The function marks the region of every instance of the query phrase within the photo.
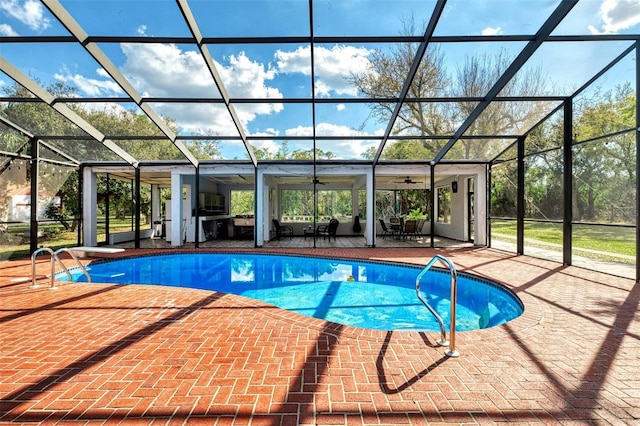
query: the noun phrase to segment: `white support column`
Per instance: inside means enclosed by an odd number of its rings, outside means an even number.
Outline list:
[[[182,186],[183,182],[183,176],[178,172],[172,172],[171,179],[171,221],[170,225],[171,245],[173,247],[179,247],[182,245],[183,237],[183,221],[184,217],[183,212]]]
[[[159,226],[160,226],[157,222],[161,222],[160,211],[160,190],[158,184],[152,184],[151,187],[151,222],[154,232],[153,237],[159,237],[161,233]]]
[[[265,198],[265,193],[269,190],[269,186],[265,184],[264,172],[259,169],[257,173],[255,189],[256,205],[256,210],[254,213],[254,237],[256,246],[262,247],[264,243],[265,227],[268,226],[268,221],[264,218],[268,218],[268,194]],[[267,236],[268,234],[268,227],[267,229]],[[266,211],[267,215],[264,215]]]
[[[360,214],[359,210],[359,206],[358,191],[353,185],[351,188],[352,200],[352,204],[353,216],[354,218]]]
[[[375,201],[374,178],[373,168],[367,171],[366,178],[366,220],[365,239],[365,243],[367,246],[371,246],[375,244]]]
[[[93,247],[97,246],[97,176],[90,167],[85,167],[83,173],[83,245]]]
[[[487,181],[486,168],[485,170],[477,174],[476,179],[474,196],[475,200],[475,204],[474,208],[476,217],[474,219],[474,245],[485,246],[487,243],[486,225],[487,217],[486,213],[487,209],[487,193],[486,189]]]
[[[356,217],[360,214],[359,210],[359,206],[358,191],[352,184],[351,188],[352,202],[352,228],[354,224],[355,226]]]
[[[185,238],[186,242],[192,243],[195,242],[195,232],[197,232],[197,228],[195,222],[195,218],[192,214],[193,210],[197,204],[197,200],[194,205],[194,199],[192,194],[192,190],[193,184],[185,184],[185,177],[183,177],[183,185],[185,189],[185,199],[182,204],[183,216],[182,215],[183,223],[183,238]],[[186,235],[184,234],[186,231]]]

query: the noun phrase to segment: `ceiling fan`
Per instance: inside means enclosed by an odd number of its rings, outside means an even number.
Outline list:
[[[320,181],[317,177],[314,177],[312,181],[313,184],[318,185],[324,185],[327,183],[325,182]]]
[[[412,180],[408,175],[402,182],[397,182],[397,183],[414,184],[422,183],[424,182],[416,181]]]

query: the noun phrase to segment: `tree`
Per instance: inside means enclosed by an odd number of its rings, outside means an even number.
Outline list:
[[[60,222],[66,230],[75,231],[78,225],[79,213],[78,169],[73,167],[63,167],[51,164],[43,163],[40,168],[41,179],[39,180],[40,186],[48,196],[54,195],[60,199],[59,205],[50,201],[49,199],[45,212],[46,217]]]
[[[384,159],[397,159],[399,160],[413,158],[420,158],[424,159],[432,157],[432,152],[429,148],[425,147],[425,143],[417,140],[401,140],[399,141],[388,142],[384,151]]]
[[[525,142],[525,217],[561,220],[563,213],[563,173],[571,173],[573,179],[571,192],[573,220],[578,221],[631,224],[635,221],[635,195],[637,155],[635,151],[635,92],[626,84],[604,93],[598,87],[588,96],[582,96],[574,105],[574,140],[572,145],[573,165],[572,170],[565,170],[562,159],[563,123],[562,117],[552,117],[529,134]],[[493,167],[491,176],[492,186],[491,209],[493,216],[515,216],[516,195],[516,161],[512,161]]]
[[[36,135],[48,135],[81,136],[86,134],[84,132],[55,110],[43,102],[17,102],[9,101],[2,105],[1,112],[6,118],[31,132]],[[22,86],[16,83],[15,85],[5,87],[4,91],[7,97],[12,98],[35,98],[32,94]],[[72,97],[77,95],[77,91],[69,86],[62,83],[55,83],[48,87],[48,91],[56,96],[61,95]]]
[[[260,148],[258,147],[254,147],[254,153],[259,160],[287,160],[291,159],[298,160],[311,160],[314,158],[313,153],[313,149],[301,150],[301,149],[290,151],[288,141],[283,141],[277,151],[273,151],[267,147]],[[316,147],[316,159],[330,159],[335,158],[335,154],[330,151],[324,151]]]
[[[138,113],[135,109],[126,110],[117,106],[109,105],[102,108],[88,108],[78,104],[73,106],[74,111],[109,138],[113,138],[114,143],[135,158],[141,160],[179,160],[184,159],[183,155],[174,145],[146,115]],[[191,142],[191,146],[206,158],[211,155],[215,155],[216,151],[214,147],[218,147],[212,140],[205,143],[199,143]],[[177,132],[177,124],[171,117],[163,117],[164,121],[172,131]],[[153,140],[145,140],[144,137],[153,137]],[[123,137],[130,137],[130,139],[123,139]]]
[[[563,216],[563,180],[564,170],[562,154],[563,121],[561,116],[553,117],[541,124],[528,135],[525,141],[525,156],[524,160],[525,168],[525,217],[530,218],[561,220]]]
[[[8,239],[7,232],[9,228],[8,222],[10,218],[9,215],[11,211],[11,196],[21,189],[25,189],[29,187],[30,173],[28,160],[19,159],[0,155],[0,200],[3,200],[0,203],[0,243]]]
[[[445,56],[439,47],[429,46],[418,68],[407,95],[408,99],[460,97],[484,97],[510,63],[510,59],[504,50],[491,54],[470,54],[453,75],[444,68]],[[414,143],[407,149],[402,148],[406,141],[387,144],[381,158],[431,159],[439,153],[461,122],[476,108],[477,102],[452,101],[448,102],[406,102],[400,111],[393,130],[393,134],[415,135],[424,148],[417,151]],[[380,122],[388,122],[395,107],[395,102],[381,101],[375,102],[376,99],[396,98],[399,94],[407,74],[415,58],[416,44],[406,43],[389,52],[376,52],[372,55],[369,70],[351,75],[350,80],[364,96],[372,99],[372,115]],[[528,129],[541,118],[541,105],[531,102],[493,102],[475,121],[465,134],[470,135],[488,135],[511,134]],[[538,95],[545,92],[547,81],[540,68],[521,70],[502,91],[501,95]],[[496,142],[485,138],[459,140],[450,151],[455,158],[474,159],[485,159],[489,153],[500,152],[495,146]],[[413,18],[404,22],[403,33],[409,35],[416,33]]]
[[[41,102],[10,102],[3,104],[2,114],[15,123],[30,130],[38,136],[45,137],[48,144],[80,161],[95,160],[119,160],[118,156],[104,149],[96,149],[99,142],[80,139],[87,137],[84,132],[52,108]],[[140,159],[175,159],[182,158],[182,154],[167,140],[146,141],[133,138],[134,135],[153,136],[162,136],[159,129],[146,115],[117,107],[91,108],[78,104],[69,104],[71,109],[93,126],[108,137],[114,138],[117,144],[133,156]],[[49,149],[41,146],[41,170],[39,182],[47,194],[59,196],[61,201],[59,206],[52,205],[47,210],[48,217],[60,221],[67,229],[69,220],[78,216],[78,195],[79,191],[77,173],[73,168],[53,166],[47,159],[65,160]],[[111,180],[109,194],[119,218],[132,211],[130,184]],[[12,150],[30,153],[30,143],[22,137],[17,137],[12,132],[2,133],[1,139]],[[77,88],[58,82],[46,87],[47,91],[57,97],[77,97]],[[19,98],[34,97],[31,93],[17,83],[4,89],[7,96]],[[150,195],[148,189],[141,188],[141,201],[143,209],[148,207]],[[98,179],[99,194],[106,194],[104,180],[104,176]],[[78,135],[78,140],[68,139],[54,139],[59,135],[69,136]],[[175,121],[165,117],[170,128],[176,129]],[[122,140],[120,136],[132,136],[131,140]],[[70,228],[75,229],[75,221]]]
[[[585,99],[578,106],[577,118],[573,121],[576,140],[573,146],[574,164],[573,170],[574,180],[574,220],[600,221],[630,223],[634,223],[635,199],[636,164],[637,154],[635,150],[635,120],[633,112],[635,108],[635,94],[630,85],[626,84],[612,91],[602,92],[596,90],[592,97]]]
[[[517,165],[516,161],[508,161],[493,166],[491,169],[491,194],[490,205],[492,217],[516,217],[517,185],[514,178],[517,174]]]
[[[290,158],[291,154],[289,148],[289,144],[287,140],[284,140],[276,152],[271,151],[268,147],[258,148],[260,147],[253,147],[256,158],[264,160],[284,160]]]
[[[230,202],[231,208],[231,216],[248,215],[253,215],[255,208],[255,194],[253,190],[232,190],[231,193],[231,198]]]
[[[398,97],[402,88],[406,76],[415,58],[417,45],[412,43],[406,43],[396,47],[388,53],[378,51],[373,53],[368,71],[360,73],[352,73],[350,80],[364,96],[374,99],[378,98],[385,99]],[[452,133],[451,122],[447,120],[446,114],[436,103],[422,102],[407,102],[401,110],[396,121],[394,134],[413,134],[417,136],[432,136]],[[448,78],[443,67],[443,55],[438,47],[430,47],[423,58],[407,95],[408,98],[425,98],[443,96],[446,92]],[[395,107],[395,102],[372,102],[372,116],[380,122],[388,122]],[[431,143],[423,142],[424,147],[432,158],[443,146],[443,140]],[[410,35],[415,33],[415,24],[412,18],[403,23],[403,32]],[[419,158],[412,155],[404,158]]]
[[[533,101],[514,102],[510,101],[493,101],[471,125],[465,135],[487,136],[496,135],[521,134],[540,121],[548,110],[543,102]],[[495,53],[480,53],[467,56],[462,66],[458,67],[450,89],[452,96],[471,97],[484,97],[512,62],[505,49],[502,49]],[[523,96],[537,96],[546,93],[549,79],[542,73],[542,68],[522,68],[500,92],[500,97]],[[500,141],[484,138],[476,139],[461,139],[450,152],[455,158],[474,159],[486,158],[497,151],[493,145],[500,145]],[[476,107],[476,102],[456,102],[456,107],[448,120],[458,121],[469,116]]]

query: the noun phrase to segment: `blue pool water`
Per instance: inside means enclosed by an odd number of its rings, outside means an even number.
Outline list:
[[[287,310],[341,324],[371,329],[440,331],[437,322],[416,296],[415,281],[422,268],[372,262],[288,256],[245,254],[184,253],[180,254],[156,255],[93,263],[87,268],[94,283],[152,284],[210,290],[240,295],[266,302]],[[520,316],[524,306],[513,293],[500,285],[459,272],[456,314],[456,330],[465,331],[496,326]],[[440,315],[449,330],[450,298],[450,273],[433,268],[423,278],[420,284],[423,296]],[[81,273],[73,275],[74,281],[87,281]]]

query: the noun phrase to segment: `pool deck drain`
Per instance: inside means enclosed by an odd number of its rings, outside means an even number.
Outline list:
[[[57,292],[29,288],[30,282],[13,281],[30,276],[30,260],[0,262],[0,424],[51,424],[77,421],[92,424],[136,423],[141,424],[253,424],[258,425],[395,424],[625,424],[640,424],[640,345],[640,288],[631,280],[490,249],[375,249],[294,250],[293,254],[309,254],[424,264],[438,253],[451,259],[459,270],[499,281],[513,290],[525,304],[525,314],[507,324],[492,329],[457,334],[458,358],[447,358],[436,344],[438,333],[392,332],[359,329],[308,318],[239,296],[181,288],[92,284],[62,284]],[[47,260],[38,263],[38,275],[45,284]]]

